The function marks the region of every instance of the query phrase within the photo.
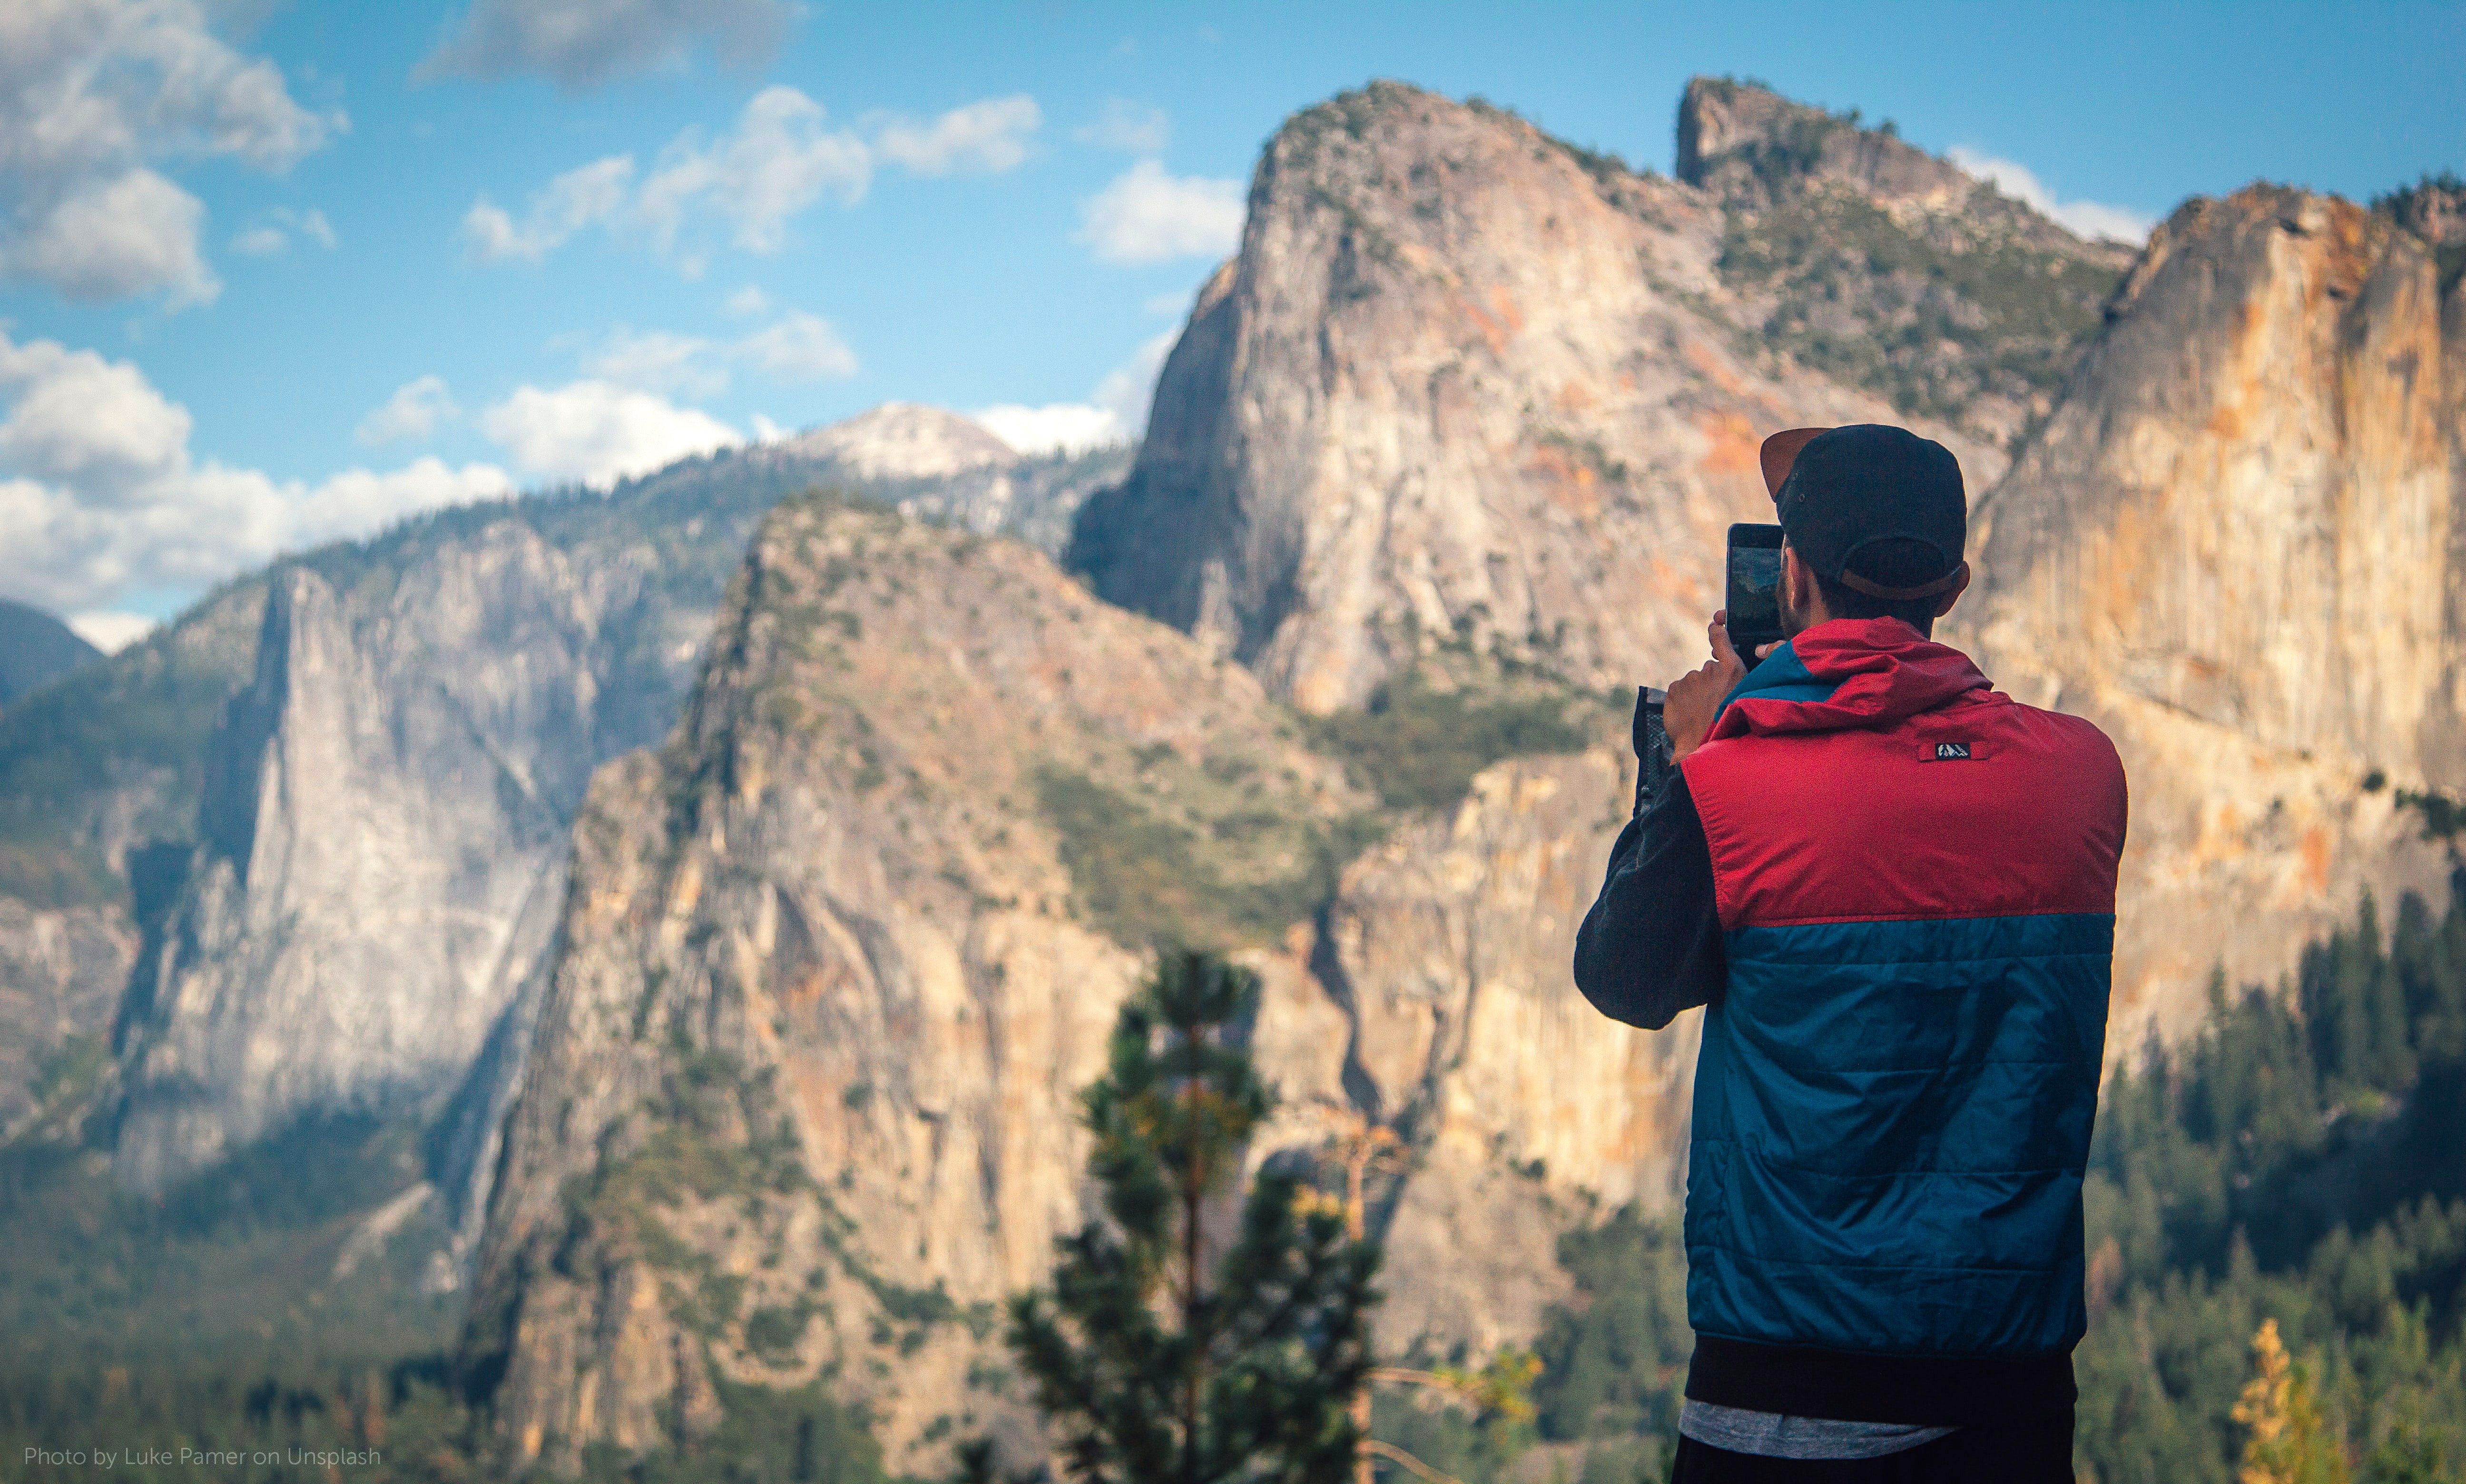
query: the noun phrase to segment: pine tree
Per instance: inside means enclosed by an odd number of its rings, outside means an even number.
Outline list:
[[[1350,1406],[1371,1365],[1366,1317],[1375,1300],[1376,1247],[1348,1237],[1341,1212],[1309,1200],[1296,1177],[1264,1170],[1252,1181],[1233,1232],[1212,1231],[1211,1214],[1239,1181],[1246,1142],[1269,1111],[1273,1097],[1232,1031],[1251,1019],[1259,991],[1255,976],[1202,953],[1167,954],[1151,981],[1123,1009],[1109,1046],[1109,1071],[1084,1094],[1084,1122],[1096,1140],[1088,1165],[1107,1217],[1060,1241],[1053,1288],[1013,1301],[1009,1338],[1073,1476],[1102,1484],[1211,1484],[1220,1480],[1340,1484],[1350,1475],[1358,1440]]]
[[[2346,1484],[2349,1473],[2342,1451],[2327,1428],[2304,1369],[2292,1362],[2279,1338],[2275,1318],[2266,1318],[2253,1342],[2256,1375],[2246,1386],[2231,1416],[2249,1429],[2237,1484]]]

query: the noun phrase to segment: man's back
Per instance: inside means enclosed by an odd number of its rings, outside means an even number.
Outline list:
[[[1945,1428],[2005,1422],[2070,1407],[2070,1353],[2083,1330],[2080,1193],[2101,1060],[2125,787],[2115,751],[2095,726],[1997,695],[1965,657],[1893,619],[1836,620],[1806,631],[1747,676],[1659,800],[1622,835],[1604,890],[1578,939],[1577,983],[1607,1014],[1658,1027],[1687,1003],[1708,1006],[1696,1081],[1688,1194],[1691,1320],[1698,1335],[1689,1398],[1752,1413]]]
[[[2088,722],[2011,703],[1958,653],[1891,619],[1834,621],[1805,632],[1744,682],[1711,736],[1681,766],[1706,839],[1728,973],[1724,994],[1709,1008],[1696,1086],[1688,1205],[1692,1316],[1702,1338],[1869,1356],[2024,1360],[2066,1356],[2081,1335],[2080,1189],[2102,1055],[2117,863],[2124,821],[2123,777],[2111,745]],[[1762,1396],[1732,1404],[1793,1410],[1786,1369],[1755,1356]]]

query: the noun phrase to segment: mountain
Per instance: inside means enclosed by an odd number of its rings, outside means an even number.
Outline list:
[[[1894,414],[1882,399],[1790,363],[1748,364],[1715,261],[1726,210],[1705,189],[1588,161],[1502,112],[1384,83],[1295,116],[1263,153],[1241,255],[1212,278],[1162,376],[1148,440],[1127,480],[1081,506],[1068,553],[1100,603],[1034,553],[806,503],[780,507],[754,544],[685,719],[660,751],[612,763],[594,786],[531,1067],[511,1117],[462,1354],[511,1468],[572,1469],[594,1444],[635,1452],[709,1444],[755,1385],[865,1406],[897,1471],[934,1473],[954,1429],[1022,1434],[991,1318],[1078,1217],[1080,1141],[1065,1111],[1153,936],[1236,945],[1267,985],[1253,1046],[1284,1102],[1254,1161],[1318,1162],[1337,1118],[1367,1114],[1401,1135],[1409,1158],[1373,1186],[1371,1217],[1389,1252],[1379,1335],[1387,1353],[1440,1358],[1529,1340],[1573,1291],[1557,1242],[1611,1207],[1670,1208],[1683,1172],[1692,1034],[1645,1035],[1601,1020],[1567,984],[1570,942],[1631,794],[1617,681],[1673,671],[1695,650],[1725,522],[1769,511],[1753,460],[1760,428]],[[1988,476],[2004,467],[1996,449],[1933,424]]]
[[[2091,716],[2116,738],[2132,783],[2133,816],[2119,932],[2119,1042],[2136,1046],[2149,1018],[2179,1031],[2202,1019],[2211,966],[2222,963],[2232,982],[2274,983],[2292,967],[2296,947],[2344,921],[2366,888],[2387,903],[2409,886],[2439,900],[2450,858],[2407,798],[2466,791],[2459,706],[2466,703],[2466,312],[2438,246],[2382,212],[2303,190],[2255,186],[2221,200],[2190,200],[2156,231],[2044,430],[1976,513],[1984,581],[1956,615],[1988,673],[2016,697]]]
[[[812,430],[781,442],[779,452],[793,456],[834,460],[855,476],[868,480],[943,478],[972,470],[1016,463],[1019,454],[982,425],[954,412],[916,404],[892,402],[839,423]]]
[[[1796,102],[1753,83],[1699,77],[1689,83],[1679,107],[1675,174],[1721,202],[1725,220],[1715,270],[1736,301],[1727,310],[1754,355],[1788,358],[1885,398],[1903,414],[1942,419],[1976,438],[2008,448],[2050,410],[2079,343],[2099,325],[2101,305],[2136,255],[2121,243],[2082,240],[2025,204],[1899,139],[1891,122],[1864,129],[1856,110],[1838,115]],[[1973,468],[1975,488],[1992,482]]]
[[[1257,167],[1241,254],[1207,283],[1160,377],[1147,438],[1128,481],[1083,506],[1066,560],[1107,599],[1153,614],[1253,667],[1273,692],[1314,713],[1361,704],[1387,679],[1451,645],[1603,688],[1670,676],[1699,653],[1728,523],[1770,518],[1754,455],[1762,433],[1782,426],[1900,419],[1885,399],[1746,343],[1760,305],[1735,293],[1718,266],[1734,218],[1712,192],[1573,150],[1501,111],[1382,82],[1295,115],[1267,145]],[[1981,489],[2003,472],[2001,449],[1936,421],[1918,422],[1952,445]]]
[[[1247,675],[1162,627],[1096,603],[1035,551],[801,498],[774,511],[754,543],[684,719],[667,746],[603,770],[576,833],[577,863],[528,1085],[513,1116],[475,1297],[471,1370],[499,1381],[494,1410],[521,1466],[543,1458],[564,1473],[594,1440],[637,1451],[716,1417],[720,1382],[790,1386],[822,1376],[903,1438],[977,1405],[997,1305],[1043,1271],[1051,1237],[1078,1220],[1079,1143],[1072,1109],[1151,933],[1274,948],[1318,895],[1324,835],[1359,805],[1335,766],[1306,753]],[[1283,954],[1281,994],[1308,977]]]
[[[519,1070],[528,984],[561,900],[566,827],[597,763],[663,735],[691,674],[711,614],[761,513],[784,494],[820,484],[996,530],[1017,511],[1065,508],[1120,467],[1120,454],[1022,459],[995,441],[1001,461],[972,466],[958,484],[875,462],[863,473],[827,442],[765,444],[687,460],[602,495],[548,495],[440,513],[367,543],[325,548],[232,585],[159,633],[0,717],[0,1130],[40,1116],[34,1091],[109,1039],[114,1160],[123,1181],[155,1189],[309,1111],[428,1109],[460,1093],[440,1179],[483,1185],[498,1092]],[[869,425],[925,427],[948,415],[909,410]]]
[[[2373,209],[2270,187],[2186,206],[2136,255],[2070,234],[1891,136],[1737,83],[1698,81],[1681,106],[1681,179],[1636,173],[1496,110],[1383,82],[1295,115],[1262,152],[1241,250],[1199,297],[1137,453],[1009,461],[947,413],[893,406],[834,432],[689,461],[607,496],[540,497],[447,515],[243,579],[150,640],[0,714],[0,1007],[26,1019],[11,1158],[38,1145],[64,1182],[106,1167],[175,1214],[350,1125],[352,1180],[288,1228],[281,1274],[308,1296],[251,1322],[307,1339],[351,1261],[470,1294],[452,1375],[505,1471],[564,1472],[861,1408],[899,1472],[938,1473],[956,1435],[1031,1435],[996,1313],[1083,1213],[1073,1096],[1154,941],[1221,944],[1266,981],[1252,1046],[1284,1100],[1251,1158],[1307,1167],[1343,1118],[1387,1122],[1406,1156],[1372,1184],[1369,1217],[1387,1249],[1381,1348],[1430,1362],[1578,1331],[1657,1364],[1677,1310],[1618,1297],[1604,1243],[1650,1251],[1682,1180],[1693,1032],[1644,1035],[1602,1021],[1570,991],[1569,944],[1630,796],[1622,688],[1693,663],[1728,521],[1767,518],[1754,451],[1774,427],[1880,417],[1944,437],[1969,475],[1979,584],[1951,631],[2007,690],[2096,717],[2122,746],[2135,786],[2112,1047],[2127,1055],[2150,1028],[2202,1051],[2210,968],[2271,985],[2320,926],[2436,876],[2462,808],[2455,739],[2459,296],[2450,188],[2432,182]],[[104,1293],[138,1258],[70,1295],[20,1275],[17,1231],[106,1229],[10,1169],[0,1190],[0,1285],[69,1340],[125,1342]],[[2298,1121],[2322,1132],[2345,1111],[2327,1086]]]
[[[101,657],[101,652],[50,614],[22,604],[0,599],[0,707]]]

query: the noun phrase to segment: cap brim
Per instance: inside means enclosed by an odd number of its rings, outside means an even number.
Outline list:
[[[1768,494],[1776,498],[1797,456],[1805,444],[1831,429],[1819,427],[1787,430],[1768,436],[1760,447],[1760,464]]]

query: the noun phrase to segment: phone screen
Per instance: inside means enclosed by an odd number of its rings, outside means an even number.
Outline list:
[[[1772,545],[1761,544],[1762,527],[1733,528],[1729,548],[1726,590],[1727,627],[1733,646],[1752,666],[1755,648],[1782,639],[1778,590],[1782,564],[1777,527],[1771,530]],[[1747,532],[1747,541],[1740,541],[1741,531]]]

